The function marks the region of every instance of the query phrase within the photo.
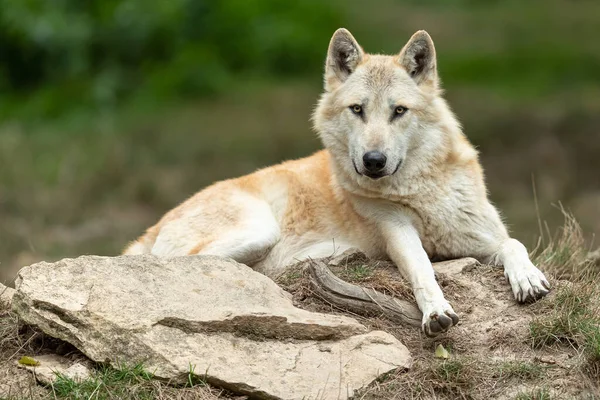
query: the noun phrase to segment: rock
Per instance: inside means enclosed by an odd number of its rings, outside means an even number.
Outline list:
[[[467,257],[463,258],[433,263],[433,267],[437,275],[438,274],[445,274],[451,276],[460,274],[471,271],[476,267],[481,264],[474,258]]]
[[[78,362],[74,362],[64,357],[52,354],[35,356],[35,360],[39,362],[39,365],[35,366],[22,365],[17,363],[18,367],[25,369],[33,373],[37,381],[45,385],[50,385],[56,381],[58,374],[78,382],[85,380],[91,376],[89,368],[82,363]]]
[[[409,368],[411,360],[408,350],[391,335],[380,331],[370,332],[355,320],[347,317],[308,312],[294,307],[289,295],[267,277],[231,260],[205,256],[183,257],[164,259],[145,255],[110,258],[90,256],[63,260],[54,264],[40,263],[22,269],[17,278],[17,291],[13,299],[12,309],[26,322],[37,326],[46,333],[71,343],[94,361],[111,363],[115,367],[123,363],[141,363],[156,376],[176,382],[184,382],[190,370],[208,383],[257,398],[272,399],[333,398],[345,399],[380,375],[396,368]]]
[[[368,257],[357,248],[350,248],[338,255],[334,256],[326,263],[330,266],[341,266],[353,263],[358,261],[367,262],[369,261]]]
[[[3,305],[10,305],[12,301],[12,297],[13,297],[15,293],[15,289],[5,286],[1,283],[0,284],[0,306]]]
[[[37,385],[35,379],[32,374],[12,363],[3,361],[0,365],[0,399],[48,399],[48,392],[43,388]]]

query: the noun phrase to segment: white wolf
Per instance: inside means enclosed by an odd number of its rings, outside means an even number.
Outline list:
[[[510,237],[497,212],[488,200],[482,171],[477,153],[465,137],[457,120],[441,96],[434,45],[426,31],[416,32],[399,54],[390,56],[366,54],[347,30],[339,28],[330,40],[325,69],[325,89],[313,116],[315,127],[326,149],[309,157],[266,168],[240,178],[219,182],[201,191],[167,214],[126,250],[125,254],[151,253],[160,256],[207,254],[230,257],[270,276],[277,276],[285,266],[298,259],[324,256],[352,247],[359,248],[370,256],[391,259],[410,283],[423,316],[422,326],[425,334],[434,336],[456,324],[458,318],[436,282],[430,259],[472,256],[484,262],[502,265],[516,299],[522,302],[536,299],[548,293],[550,286],[543,274],[532,263],[524,246]]]

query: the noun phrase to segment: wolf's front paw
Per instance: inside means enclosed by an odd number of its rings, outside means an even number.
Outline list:
[[[423,311],[423,318],[422,329],[425,334],[430,337],[434,337],[442,333],[447,331],[450,327],[458,324],[459,318],[452,308],[447,302],[443,301],[444,302],[433,302],[427,305]]]
[[[550,285],[542,272],[532,264],[529,263],[522,267],[517,269],[506,269],[504,274],[511,286],[515,299],[520,302],[529,302],[534,301],[548,294],[550,290]]]

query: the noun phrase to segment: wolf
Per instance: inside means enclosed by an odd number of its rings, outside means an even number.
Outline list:
[[[543,273],[533,265],[523,244],[510,237],[496,209],[489,201],[477,152],[464,135],[461,126],[442,96],[434,44],[428,32],[418,30],[397,55],[366,54],[348,30],[339,28],[331,38],[326,58],[323,93],[313,113],[314,127],[325,148],[311,156],[262,169],[243,177],[219,182],[202,190],[172,210],[125,250],[124,254],[152,254],[163,257],[201,254],[229,257],[271,277],[276,277],[293,261],[326,256],[352,248],[358,248],[372,258],[392,260],[410,285],[423,316],[422,329],[427,336],[436,336],[458,323],[459,319],[436,281],[431,260],[472,256],[485,263],[501,266],[518,302],[533,301],[547,294],[551,288]]]

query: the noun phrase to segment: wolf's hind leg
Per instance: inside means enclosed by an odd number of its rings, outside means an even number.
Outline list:
[[[268,204],[258,200],[246,214],[234,225],[221,230],[216,234],[203,238],[190,250],[188,254],[213,255],[232,258],[237,261],[251,266],[265,257],[272,248],[280,239],[280,228]]]
[[[203,192],[196,198],[192,198],[187,205],[180,210],[175,210],[174,218],[166,221],[161,225],[151,251],[154,255],[166,257],[202,254],[233,258],[236,261],[250,265],[260,260],[281,239],[280,227],[269,204],[260,198],[233,187],[217,190]]]
[[[238,262],[251,266],[264,258],[277,242],[279,239],[279,230],[271,226],[248,225],[228,232],[224,235],[209,242],[203,241],[198,244],[189,254],[212,255],[231,258]]]

